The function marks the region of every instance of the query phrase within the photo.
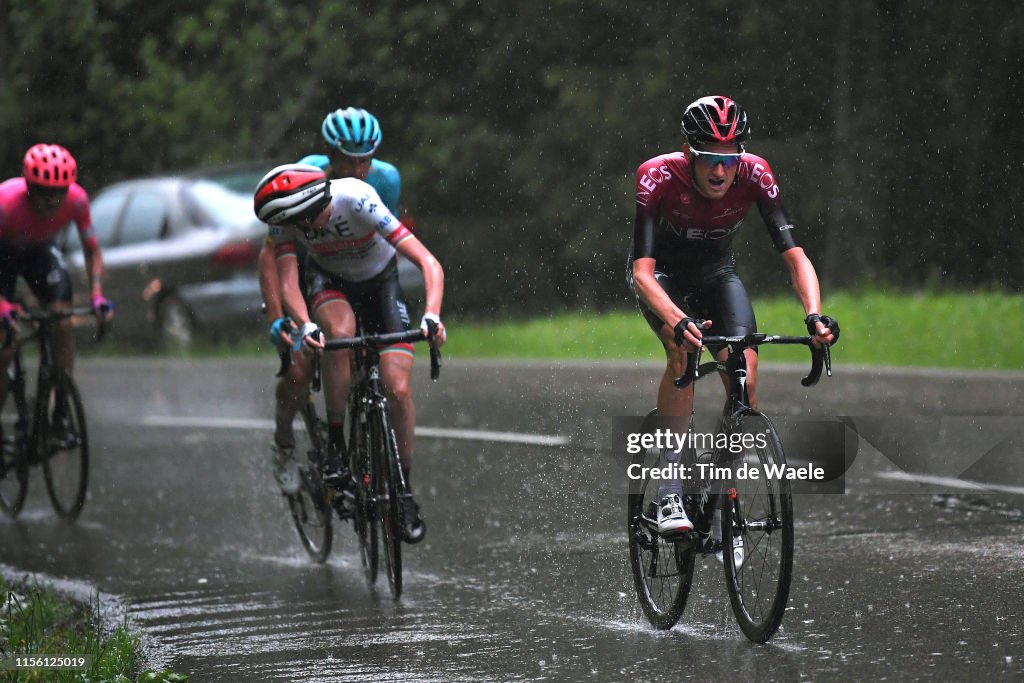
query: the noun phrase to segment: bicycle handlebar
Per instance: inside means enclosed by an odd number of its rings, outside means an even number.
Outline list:
[[[433,321],[427,321],[428,331],[425,333],[420,329],[391,333],[332,339],[325,341],[323,351],[330,351],[353,348],[379,348],[400,343],[413,343],[423,341],[428,341],[430,348],[430,378],[435,381],[438,379],[442,362],[442,358],[440,350],[436,343],[437,326]],[[320,355],[316,354],[313,360],[312,392],[318,392],[321,386]]]
[[[96,311],[90,306],[79,306],[60,311],[33,309],[24,309],[13,313],[12,318],[14,322],[41,322],[49,320],[76,317],[97,317],[97,329],[95,337],[96,342],[102,341],[107,328],[107,320],[101,316],[96,316]],[[5,350],[13,343],[13,335],[8,334],[3,346]]]
[[[819,381],[823,367],[830,378],[832,374],[831,369],[830,346],[817,347],[813,344],[811,336],[788,336],[770,335],[763,333],[751,333],[744,336],[702,336],[702,346],[694,353],[688,353],[687,366],[683,375],[674,381],[676,387],[684,388],[700,377],[698,369],[701,354],[705,345],[728,345],[731,352],[741,351],[747,348],[753,348],[765,344],[800,344],[808,347],[812,356],[811,370],[807,376],[801,379],[801,384],[806,387],[813,386]]]

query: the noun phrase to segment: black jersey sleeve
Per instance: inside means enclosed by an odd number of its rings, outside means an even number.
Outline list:
[[[765,223],[771,238],[778,252],[783,252],[798,246],[793,233],[793,226],[785,209],[781,202],[776,201],[769,203],[758,202],[758,208]]]
[[[641,258],[655,258],[655,238],[656,218],[638,204],[636,210],[636,214],[633,244],[632,261]]]

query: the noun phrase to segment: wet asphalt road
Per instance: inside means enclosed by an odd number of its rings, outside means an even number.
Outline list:
[[[612,416],[644,414],[652,402],[660,369],[650,364],[490,364],[449,359],[440,383],[429,385],[422,364],[415,375],[420,426],[563,437],[569,446],[430,436],[419,437],[415,483],[430,528],[426,542],[406,550],[406,594],[393,603],[384,583],[367,588],[348,526],[335,529],[335,549],[325,567],[307,561],[270,475],[269,457],[272,361],[84,361],[77,371],[91,421],[93,465],[89,500],[77,525],[59,524],[48,507],[40,473],[34,473],[27,507],[17,522],[0,518],[0,565],[7,576],[35,572],[88,585],[120,600],[130,620],[146,634],[152,664],[190,673],[192,681],[474,680],[816,680],[1015,679],[1024,676],[1024,602],[1021,598],[1024,516],[1024,468],[1015,456],[988,464],[987,477],[1005,487],[998,493],[972,493],[958,505],[935,507],[931,488],[892,478],[888,461],[864,447],[848,477],[848,494],[796,497],[796,557],[792,594],[782,629],[766,647],[747,643],[734,624],[719,564],[705,561],[681,624],[664,633],[647,627],[633,594],[625,537],[624,498],[616,493],[609,449]],[[809,391],[798,386],[799,368],[762,367],[761,406],[775,413],[881,415],[1024,415],[1024,376],[873,373],[837,367],[838,376]],[[721,389],[704,390],[697,410],[721,407]]]

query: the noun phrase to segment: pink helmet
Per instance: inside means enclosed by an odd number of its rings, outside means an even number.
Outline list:
[[[53,188],[67,188],[77,180],[77,165],[74,159],[66,149],[58,145],[42,144],[36,144],[26,152],[23,163],[23,175],[27,183],[31,185]]]

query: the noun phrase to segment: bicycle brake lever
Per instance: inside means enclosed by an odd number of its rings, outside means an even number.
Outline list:
[[[311,393],[318,393],[321,389],[321,357],[319,353],[313,355],[312,364]]]
[[[427,320],[427,339],[430,350],[430,376],[432,381],[436,381],[439,377],[440,369],[442,365],[442,358],[440,349],[437,345],[436,341],[437,333],[437,324],[431,320]]]

